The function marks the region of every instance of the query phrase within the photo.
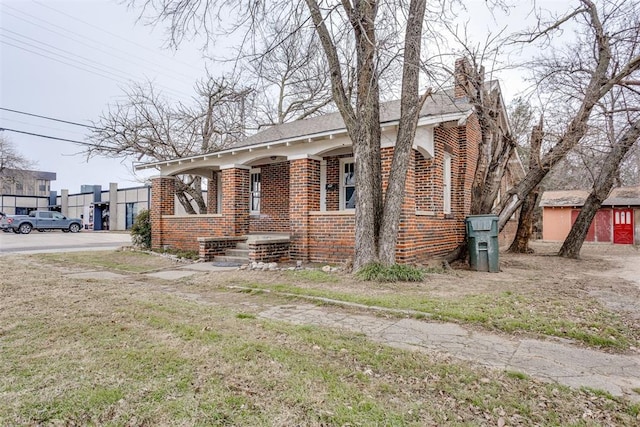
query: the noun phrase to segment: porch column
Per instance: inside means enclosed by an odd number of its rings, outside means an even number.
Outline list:
[[[213,171],[208,179],[207,190],[207,214],[218,214],[218,173],[215,171]]]
[[[227,165],[221,167],[222,195],[222,214],[224,218],[224,236],[241,236],[247,234],[249,230],[249,205],[250,179],[249,175],[250,167],[242,165]]]
[[[400,222],[398,232],[398,238],[396,246],[396,262],[401,263],[411,263],[416,261],[416,242],[420,241],[421,236],[419,235],[416,222],[416,206],[415,175],[415,151],[411,151],[405,184],[405,194],[401,209]],[[388,151],[383,150],[383,170],[389,170],[385,167],[386,163],[390,167],[393,153],[391,149],[386,150]],[[382,187],[386,188],[388,181],[388,173]]]
[[[290,192],[289,211],[291,238],[290,255],[292,260],[309,261],[310,255],[310,249],[309,234],[310,230],[309,217],[309,211],[320,211],[320,171],[321,157],[303,156],[289,157],[290,177]]]
[[[163,244],[163,240],[162,215],[173,215],[175,212],[175,177],[171,176],[158,176],[151,178],[151,203],[150,216],[152,235],[152,248],[157,249],[161,248]]]

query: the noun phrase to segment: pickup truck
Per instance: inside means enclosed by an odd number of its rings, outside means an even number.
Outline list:
[[[82,220],[77,218],[68,218],[58,212],[50,211],[33,211],[26,215],[5,215],[0,221],[0,227],[5,231],[10,231],[21,234],[28,234],[34,229],[41,231],[59,229],[65,232],[70,232],[75,233],[81,230]]]

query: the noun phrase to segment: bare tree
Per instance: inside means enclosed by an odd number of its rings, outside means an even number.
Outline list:
[[[13,143],[9,139],[4,136],[0,135],[0,181],[14,182],[19,179],[23,179],[29,173],[29,169],[33,167],[34,163],[17,151]]]
[[[610,150],[601,162],[599,172],[594,181],[593,187],[560,250],[558,255],[569,258],[578,258],[583,244],[591,224],[603,202],[608,196],[618,177],[620,165],[626,155],[636,143],[640,136],[640,106],[639,99],[634,90],[629,94],[623,89],[611,93],[606,102],[600,103],[603,110],[603,119],[600,123],[605,130],[606,136],[610,144]]]
[[[241,73],[249,86],[254,87],[253,96],[254,120],[258,121],[258,126],[279,124],[302,119],[327,112],[331,109],[332,97],[327,64],[323,59],[317,36],[313,30],[303,26],[296,20],[289,19],[284,22],[277,21],[267,24],[268,33],[254,51],[242,57]],[[289,36],[273,45],[273,40],[278,40],[284,33]]]
[[[91,134],[95,144],[88,148],[88,156],[98,155],[116,158],[134,157],[139,160],[152,161],[165,160],[216,151],[225,147],[244,136],[241,99],[243,92],[236,90],[234,83],[223,78],[218,80],[207,78],[197,83],[195,89],[194,105],[174,104],[155,89],[153,83],[134,84],[125,92],[125,100],[109,107],[94,126]],[[199,213],[206,213],[206,205],[202,193],[201,176],[186,175],[177,180],[176,192],[178,199],[187,213],[196,213],[193,203],[198,207]]]
[[[539,85],[554,96],[548,102],[569,107],[571,114],[563,117],[567,123],[559,134],[555,143],[541,158],[539,163],[528,171],[524,178],[505,197],[499,208],[499,223],[501,229],[523,203],[527,196],[564,157],[582,140],[588,129],[588,122],[597,103],[614,88],[636,78],[640,63],[640,37],[637,18],[639,12],[637,3],[620,0],[597,4],[589,0],[580,0],[579,4],[560,17],[555,17],[545,22],[541,20],[535,31],[520,35],[519,41],[531,42],[552,40],[554,34],[570,23],[576,27],[576,42],[561,47],[547,43],[544,56],[537,60],[538,65],[531,64],[536,70]]]
[[[529,241],[532,235],[534,219],[534,212],[539,201],[540,192],[537,185],[527,196],[522,205],[519,216],[518,224],[514,238],[508,250],[515,253],[528,253],[533,251],[529,247]],[[540,161],[540,151],[544,137],[543,126],[543,117],[541,116],[537,125],[533,126],[529,143],[527,159],[528,161],[528,169],[535,168]]]
[[[33,166],[33,162],[29,160],[23,155],[17,151],[13,143],[6,137],[0,135],[0,173],[10,169],[17,170],[25,170]]]

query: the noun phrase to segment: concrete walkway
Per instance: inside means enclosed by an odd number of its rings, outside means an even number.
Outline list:
[[[371,340],[400,348],[428,352],[441,352],[491,368],[522,372],[532,377],[573,387],[588,387],[605,390],[615,396],[626,396],[634,400],[640,399],[633,389],[640,389],[640,356],[616,355],[583,348],[553,340],[515,339],[493,334],[477,332],[452,323],[439,323],[410,319],[385,319],[380,317],[357,314],[343,313],[309,304],[275,306],[261,313],[261,317],[273,320],[280,320],[302,325],[313,325],[341,329],[364,334]]]
[[[373,313],[388,310],[370,307],[372,314],[356,314],[351,310],[342,309],[333,305],[324,307],[306,303],[286,305],[274,305],[262,311],[259,316],[266,319],[289,322],[294,324],[327,327],[365,334],[370,340],[399,348],[425,352],[440,352],[490,368],[520,372],[541,380],[554,382],[573,387],[588,387],[604,390],[616,396],[625,396],[636,401],[640,400],[640,395],[633,390],[640,390],[640,355],[617,355],[579,347],[567,341],[551,338],[547,340],[525,339],[475,331],[454,323],[440,323],[408,318],[384,318]],[[149,274],[150,276],[170,281],[200,272],[211,272],[236,269],[214,266],[208,263],[187,265],[174,270],[167,270]]]

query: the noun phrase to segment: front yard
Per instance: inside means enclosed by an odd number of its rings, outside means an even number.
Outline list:
[[[427,316],[469,324],[507,334],[553,335],[614,352],[636,352],[640,313],[630,301],[638,301],[638,287],[607,273],[619,257],[638,257],[633,248],[588,249],[584,261],[568,261],[549,256],[554,247],[540,245],[536,256],[502,256],[502,274],[474,273],[463,269],[428,275],[423,283],[403,284],[364,283],[346,275],[308,271],[203,273],[170,282],[140,274],[176,266],[170,260],[137,253],[107,252],[92,255],[75,253],[3,257],[3,277],[0,283],[0,425],[281,425],[637,425],[640,406],[596,390],[575,390],[534,380],[518,372],[499,372],[478,368],[443,355],[408,352],[372,343],[360,335],[266,320],[256,316],[264,308],[294,298],[276,293],[240,292],[228,286],[272,290],[416,311],[415,317]],[[111,279],[70,277],[79,269],[112,271]]]

